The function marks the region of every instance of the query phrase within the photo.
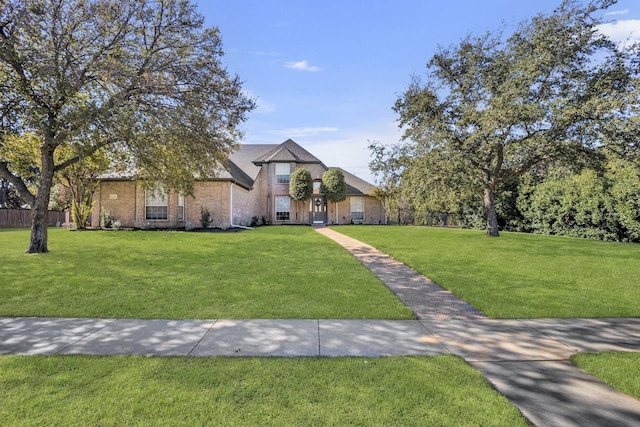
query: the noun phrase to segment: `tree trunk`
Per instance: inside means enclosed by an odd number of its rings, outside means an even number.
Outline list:
[[[499,236],[498,224],[494,200],[494,193],[493,189],[489,188],[485,188],[484,197],[484,204],[486,212],[487,219],[487,223],[486,230],[488,236],[495,237]]]
[[[48,208],[51,188],[53,184],[54,164],[53,153],[53,149],[48,149],[44,147],[41,158],[41,179],[37,194],[34,203],[31,207],[32,212],[31,239],[29,248],[26,253],[44,253],[48,252],[48,235],[47,231],[48,223]]]
[[[44,210],[42,207],[38,206],[32,208],[32,216],[31,235],[30,246],[26,253],[44,253],[48,252],[48,235],[47,231],[48,223],[48,206],[44,204]]]

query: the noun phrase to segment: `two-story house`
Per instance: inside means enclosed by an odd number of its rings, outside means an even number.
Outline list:
[[[249,225],[257,219],[259,223],[282,224],[347,224],[356,223],[377,224],[384,223],[384,210],[381,202],[372,195],[373,185],[343,170],[348,191],[346,200],[336,203],[328,202],[319,191],[322,175],[329,169],[324,163],[290,139],[278,145],[263,144],[259,145],[246,144],[230,155],[226,170],[221,171],[215,178],[195,180],[193,195],[189,196],[173,192],[166,193],[159,189],[148,191],[133,177],[103,177],[94,196],[94,206],[90,223],[95,226],[99,225],[101,209],[105,209],[125,227],[148,228],[181,228],[187,226],[200,227],[201,211],[204,207],[210,214],[213,227],[226,227],[236,225]],[[292,172],[298,168],[307,168],[314,180],[314,193],[309,201],[295,201],[289,195],[289,179]]]

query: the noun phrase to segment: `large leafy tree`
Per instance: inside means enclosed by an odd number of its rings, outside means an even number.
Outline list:
[[[10,137],[33,134],[39,138],[37,180],[36,190],[30,190],[27,180],[7,157],[0,157],[0,177],[10,182],[32,209],[32,233],[28,252],[47,252],[46,211],[55,174],[100,150],[128,152],[131,169],[139,170],[140,178],[156,180],[183,191],[189,191],[195,174],[205,176],[214,174],[241,136],[238,126],[254,106],[254,102],[243,95],[238,77],[229,75],[221,63],[223,54],[218,28],[205,28],[203,18],[188,0],[8,0],[0,3],[0,148]],[[56,162],[56,153],[66,147],[75,155]]]
[[[579,1],[567,0],[551,15],[539,15],[524,23],[509,38],[500,33],[490,33],[477,37],[469,36],[456,46],[440,49],[429,61],[426,83],[415,77],[406,92],[397,100],[394,109],[399,115],[399,124],[405,131],[402,144],[392,147],[372,146],[376,159],[372,169],[384,170],[395,164],[401,171],[393,176],[399,185],[426,194],[424,201],[442,209],[461,203],[471,192],[482,193],[484,202],[487,235],[499,236],[495,204],[496,192],[506,185],[511,185],[521,176],[535,166],[558,159],[569,161],[598,153],[593,147],[604,144],[617,145],[620,152],[629,151],[637,141],[629,137],[638,126],[636,114],[640,105],[637,63],[634,69],[634,48],[620,48],[596,30],[600,22],[594,15],[613,4],[615,0],[595,1],[585,6]]]

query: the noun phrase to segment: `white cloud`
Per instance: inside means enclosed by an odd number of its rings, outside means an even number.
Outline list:
[[[623,9],[625,10],[613,11],[609,12],[604,15],[606,16],[623,15],[627,14],[629,13],[629,9]]]
[[[293,62],[286,62],[284,66],[287,68],[296,70],[301,71],[316,72],[321,70],[322,69],[316,66],[309,65],[308,61],[304,60],[303,61]]]
[[[322,133],[330,132],[334,132],[338,131],[338,128],[332,127],[300,127],[298,128],[289,128],[270,131],[271,134],[285,137],[290,138],[307,138],[312,136],[316,136]]]
[[[623,45],[629,45],[635,42],[640,42],[640,19],[633,19],[631,20],[618,20],[617,22],[601,24],[598,28],[600,32],[610,38],[610,39]]]

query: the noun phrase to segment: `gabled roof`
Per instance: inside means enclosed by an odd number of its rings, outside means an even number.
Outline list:
[[[335,168],[342,171],[344,176],[347,187],[347,194],[351,196],[351,195],[360,196],[371,195],[375,187],[375,186],[369,183],[341,168]]]
[[[320,164],[324,166],[322,162],[298,144],[289,138],[286,141],[260,156],[254,159],[253,163],[259,166],[265,163],[276,162],[314,163]]]
[[[261,145],[242,144],[239,149],[229,155],[229,161],[235,165],[251,178],[253,182],[257,177],[261,169],[261,167],[255,164],[254,160],[262,156],[267,152],[271,151],[280,145],[273,144]]]
[[[239,185],[247,189],[251,189],[255,181],[255,177],[250,177],[247,173],[231,160],[227,160],[227,169],[228,173],[233,180]],[[223,178],[222,175],[218,177]]]
[[[303,148],[293,140],[289,139],[281,144],[242,144],[239,149],[230,154],[227,169],[218,174],[218,179],[232,179],[240,185],[248,189],[252,189],[263,164],[274,162],[293,162],[303,164],[309,164],[313,163],[322,165],[325,169],[329,169],[316,157]],[[360,196],[371,195],[375,186],[343,169],[337,168],[343,172],[347,186],[347,194],[351,196]]]

